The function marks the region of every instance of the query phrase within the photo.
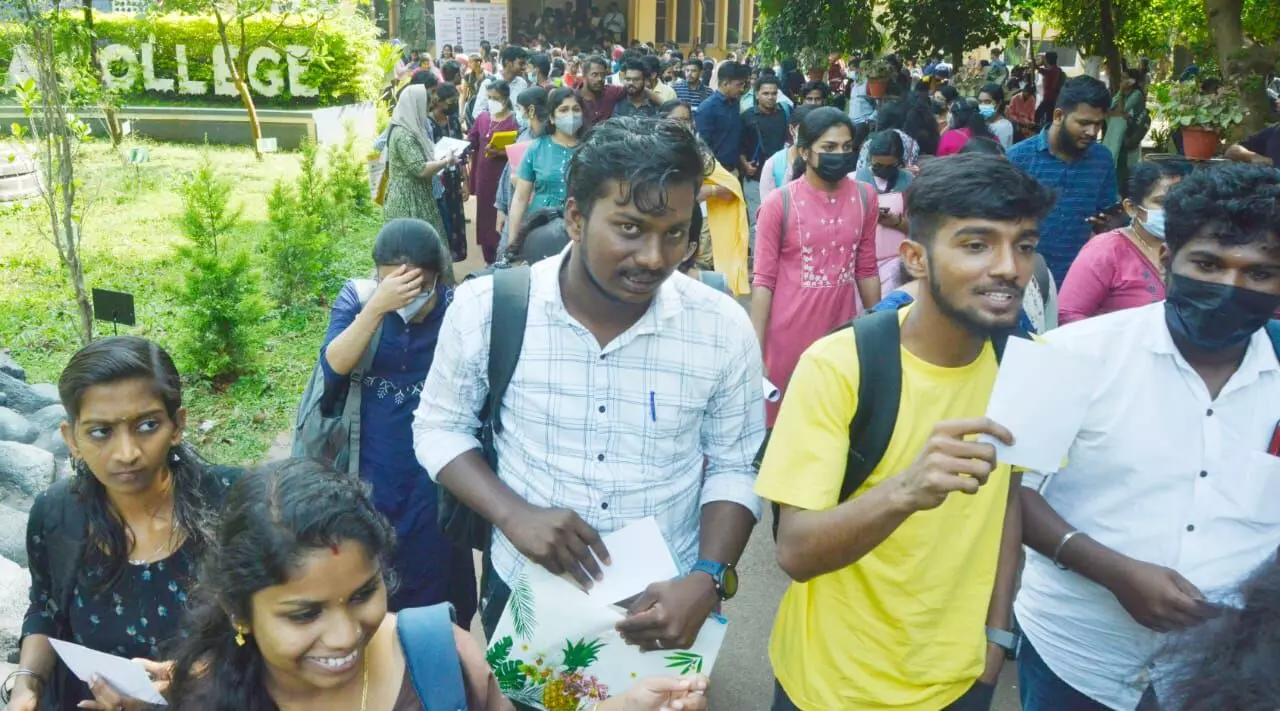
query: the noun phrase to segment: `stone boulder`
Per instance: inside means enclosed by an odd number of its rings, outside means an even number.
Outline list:
[[[0,556],[0,650],[16,649],[22,623],[28,604],[28,594],[31,582],[29,572],[14,562]]]
[[[45,432],[38,437],[32,444],[37,447],[50,453],[60,460],[68,459],[71,454],[66,442],[59,429],[56,428]]]
[[[5,558],[13,561],[24,567],[28,566],[26,543],[27,514],[0,503],[0,558]]]
[[[7,397],[7,406],[22,414],[29,414],[51,405],[59,404],[56,387],[51,395],[47,387],[43,387],[38,390],[34,387],[3,372],[0,372],[0,393],[4,393]]]
[[[61,424],[66,418],[66,412],[61,404],[56,404],[47,406],[29,415],[28,419],[32,425],[36,428],[38,433],[46,433],[50,431],[57,430]]]
[[[0,350],[0,371],[18,380],[25,382],[26,378],[25,370],[13,359],[7,350]]]
[[[38,395],[48,399],[53,403],[60,403],[60,395],[57,386],[51,383],[37,383],[30,386],[31,390]]]
[[[0,406],[0,441],[11,441],[29,444],[35,441],[41,432],[41,428],[37,428],[31,421],[13,410],[6,407]]]
[[[14,442],[0,442],[0,487],[10,488],[29,496],[34,496],[45,489],[53,480],[56,470],[56,464],[54,455],[35,446]]]

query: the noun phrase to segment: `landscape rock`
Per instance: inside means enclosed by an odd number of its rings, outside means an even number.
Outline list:
[[[48,399],[53,403],[60,403],[60,394],[56,385],[49,383],[38,383],[30,386],[32,391]]]
[[[0,557],[13,561],[25,568],[29,565],[27,557],[26,540],[27,514],[5,505],[0,505]]]
[[[29,444],[35,441],[39,435],[41,430],[26,418],[9,408],[0,406],[0,441],[12,441]]]
[[[28,496],[34,496],[45,489],[52,482],[56,464],[54,455],[33,445],[11,442],[0,442],[0,485],[6,485]]]
[[[0,556],[0,650],[16,649],[22,623],[28,604],[28,593],[31,581],[29,572],[14,562]]]
[[[6,406],[8,403],[8,396],[6,392],[0,391],[0,406]]]
[[[0,350],[0,371],[18,380],[25,382],[26,378],[25,370],[13,359],[7,350]]]
[[[41,391],[36,389],[4,372],[0,372],[0,392],[7,394],[7,406],[22,414],[29,414],[59,402],[56,391],[51,396],[46,388]]]
[[[28,416],[30,423],[37,429],[38,433],[43,433],[58,429],[61,424],[66,418],[66,412],[61,404],[47,406]]]
[[[52,429],[42,434],[32,443],[37,447],[50,453],[60,460],[65,459],[70,457],[70,451],[63,436],[58,429]]]

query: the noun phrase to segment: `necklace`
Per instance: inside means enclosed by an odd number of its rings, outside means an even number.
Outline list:
[[[1146,239],[1130,227],[1126,230],[1126,234],[1134,245],[1138,247],[1143,254],[1157,270],[1162,279],[1164,275],[1164,268],[1159,257],[1159,247],[1149,245]]]
[[[146,565],[154,561],[159,554],[173,541],[176,525],[173,514],[171,514],[168,533],[148,556],[137,559],[128,559],[129,565],[139,566]],[[137,538],[135,531],[134,536],[135,542]]]
[[[367,702],[368,686],[369,672],[368,657],[367,655],[368,651],[367,646],[363,653],[363,671],[362,692],[361,711],[367,711]]]

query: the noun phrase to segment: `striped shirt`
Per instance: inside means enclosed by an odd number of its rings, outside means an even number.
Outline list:
[[[713,92],[705,83],[701,84],[696,88],[691,87],[686,80],[681,79],[676,81],[672,87],[675,91],[677,98],[682,102],[686,103],[695,110],[706,99],[710,97]]]
[[[1048,127],[1038,135],[1014,145],[1007,153],[1008,160],[1057,193],[1057,200],[1052,210],[1041,223],[1039,250],[1043,255],[1057,283],[1062,283],[1072,262],[1092,234],[1092,227],[1085,221],[1117,202],[1117,183],[1111,152],[1100,143],[1091,144],[1080,159],[1067,163],[1049,151],[1048,134]]]
[[[762,504],[753,492],[755,474],[751,463],[764,437],[763,369],[760,350],[747,315],[733,299],[678,273],[663,283],[648,311],[630,328],[605,346],[565,310],[557,277],[573,247],[532,267],[529,310],[521,357],[504,399],[502,432],[496,436],[500,479],[534,506],[570,508],[603,535],[643,517],[654,516],[683,571],[688,571],[697,560],[701,507],[716,500],[739,503],[759,517]],[[414,422],[416,457],[433,478],[456,457],[480,446],[475,434],[486,395],[493,280],[485,276],[460,285],[445,319]],[[507,584],[514,584],[527,561],[501,532],[495,530],[491,548],[494,569]]]

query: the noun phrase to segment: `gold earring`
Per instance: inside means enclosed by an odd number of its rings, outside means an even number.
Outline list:
[[[246,644],[245,634],[245,630],[240,626],[236,626],[236,631],[235,642],[237,646],[242,647]]]

